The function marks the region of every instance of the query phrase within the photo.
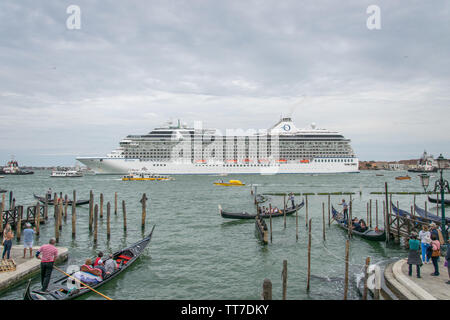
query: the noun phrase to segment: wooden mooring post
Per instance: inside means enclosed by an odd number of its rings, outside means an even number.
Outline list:
[[[307,270],[307,285],[306,289],[308,293],[310,290],[310,285],[311,267],[311,239],[312,241],[311,232],[311,223],[312,219],[309,220],[308,243],[308,251]]]
[[[59,222],[58,227],[59,225],[59,230],[62,231],[62,222],[64,213],[63,204],[63,200],[61,197],[58,204],[59,208],[59,217],[58,215]]]
[[[271,215],[272,209],[271,204],[269,204],[269,219],[270,235],[270,242],[272,243],[273,238],[272,237],[272,213]]]
[[[126,209],[125,200],[122,200],[122,204],[123,216],[123,228],[125,232],[127,228],[126,213]]]
[[[35,217],[34,215],[35,220],[36,234],[38,237],[40,234],[40,222],[41,218],[40,213],[40,204],[38,200],[35,207]]]
[[[118,209],[118,196],[117,192],[115,192],[114,199],[114,214],[117,215]]]
[[[48,198],[46,195],[44,205],[44,220],[47,221],[48,219]]]
[[[385,183],[385,202],[383,205],[385,230],[386,234],[386,242],[389,243],[390,241],[390,223],[389,204],[388,185],[386,181]]]
[[[286,300],[287,296],[287,260],[283,260],[282,280],[282,300]]]
[[[107,202],[107,238],[109,241],[110,237],[111,230],[110,227],[110,208],[111,210],[110,202]]]
[[[69,203],[67,194],[66,193],[64,200],[64,220],[66,223],[67,219],[67,215],[68,205]]]
[[[72,208],[72,238],[75,238],[76,236],[76,190],[73,190]]]
[[[322,223],[323,221],[322,226],[323,236],[323,240],[326,241],[326,237],[325,222],[325,204],[326,203],[322,202],[322,217],[323,215]]]
[[[330,206],[331,208],[331,203],[330,194],[328,194],[328,224],[330,227],[331,223],[331,218],[330,216],[331,210]]]
[[[140,201],[142,205],[142,214],[141,223],[141,227],[144,231],[145,228],[146,216],[146,200],[148,200],[147,196],[146,198],[146,193],[144,193]]]
[[[370,263],[370,257],[367,257],[365,262],[364,275],[364,284],[363,295],[362,299],[365,300],[367,300],[368,286],[368,270]]]
[[[92,231],[93,218],[94,202],[94,196],[92,190],[90,190],[89,210],[89,231]]]
[[[296,241],[298,241],[299,235],[298,220],[298,210],[296,210]]]
[[[100,213],[100,218],[103,218],[103,206],[104,200],[103,193],[101,193],[100,196],[100,209],[99,207]]]
[[[55,205],[55,209],[54,228],[56,242],[59,243],[59,218],[58,220],[59,214],[59,206]],[[54,200],[55,204],[57,201],[58,200]]]
[[[98,217],[99,209],[97,204],[95,204],[94,211],[94,244],[98,243],[97,242],[98,232]]]
[[[272,300],[272,284],[271,280],[266,278],[265,280],[264,278],[263,285],[262,300]]]
[[[349,271],[349,240],[346,240],[345,255],[345,269],[344,288],[344,300],[347,300],[348,291],[349,279],[348,275]]]
[[[18,218],[17,216],[16,230],[17,242],[20,242],[21,237],[22,223],[23,210],[23,206],[18,206],[17,208]]]
[[[305,195],[305,226],[308,227],[308,195]]]

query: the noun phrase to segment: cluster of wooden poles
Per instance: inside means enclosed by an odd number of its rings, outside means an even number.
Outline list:
[[[345,269],[344,288],[344,292],[343,299],[348,300],[349,279],[349,264],[350,241],[346,239],[345,258]],[[309,228],[308,254],[307,275],[307,279],[306,290],[309,294],[310,290],[311,262],[311,219],[310,221]],[[369,290],[368,285],[369,276],[368,271],[370,263],[370,257],[367,257],[365,261],[364,272],[364,287],[362,295],[362,300],[367,300]],[[272,300],[272,283],[270,279],[266,278],[263,282],[263,287],[261,296],[263,300]],[[283,260],[282,279],[282,300],[287,300],[287,260]],[[373,297],[376,301],[380,299],[380,288],[374,288],[373,291]]]
[[[95,245],[98,240],[98,226],[99,218],[102,219],[104,215],[104,197],[102,192],[100,195],[99,204],[94,204],[94,194],[92,190],[90,191],[89,208],[89,231],[93,233],[93,240]],[[54,195],[54,216],[55,220],[54,227],[54,233],[56,241],[58,244],[62,230],[62,221],[66,222],[67,220],[69,203],[67,195],[63,198],[62,197],[58,198],[56,192]],[[72,231],[72,238],[75,238],[77,230],[76,227],[77,214],[76,201],[77,197],[75,189],[74,191],[71,205]],[[147,207],[146,202],[148,199],[145,192],[140,200],[142,207],[141,227],[144,231],[147,220]],[[111,218],[111,206],[110,202],[107,202],[106,207],[106,226],[107,238],[109,241],[111,234],[111,226],[110,222]],[[40,204],[38,200],[36,205],[35,226],[37,235],[40,235]],[[125,200],[122,200],[123,226],[123,230],[127,231],[127,216]],[[115,191],[114,198],[114,215],[118,215],[118,195]],[[21,222],[19,221],[16,228],[17,240],[20,241],[21,227]],[[46,199],[44,206],[44,219],[48,220],[48,204]]]
[[[305,195],[305,224],[308,229],[307,269],[307,276],[306,291],[310,292],[311,264],[311,257],[312,235],[311,228],[312,222],[312,218],[308,219],[309,212],[308,199],[308,195]],[[345,301],[348,297],[349,279],[349,254],[350,244],[349,240],[346,240],[345,259],[344,299]],[[272,284],[270,279],[264,279],[263,284],[262,299],[267,300],[272,300]],[[282,289],[282,299],[285,300],[287,291],[287,260],[283,260],[282,281],[283,288]],[[363,299],[367,299],[368,289],[367,283],[368,277],[367,269],[370,264],[370,257],[366,257],[365,269]],[[322,202],[322,230],[323,240],[326,241],[325,202]],[[371,198],[367,205],[367,220],[372,228],[372,200]],[[331,211],[331,203],[330,194],[328,194],[328,225],[330,226],[332,222]],[[269,215],[269,236],[271,244],[273,240],[272,231],[272,217]],[[375,201],[375,215],[376,227],[378,227],[378,200]],[[374,299],[379,299],[380,295],[380,289],[374,289]],[[296,212],[296,239],[298,242],[298,212]],[[352,196],[350,193],[350,198],[349,213],[351,218],[352,206]],[[283,200],[284,210],[286,210],[286,193]],[[284,228],[286,228],[286,215],[284,215]],[[349,238],[351,238],[351,230],[349,227]],[[271,213],[271,204],[269,204],[269,209]],[[383,201],[384,209],[386,204]],[[258,203],[257,206],[258,211]]]

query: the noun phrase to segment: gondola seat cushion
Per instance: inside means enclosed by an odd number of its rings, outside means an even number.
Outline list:
[[[82,265],[80,269],[82,271],[91,274],[95,276],[99,276],[101,278],[102,273],[100,269],[89,267],[91,266],[86,265]]]
[[[80,271],[76,271],[73,276],[77,279],[84,283],[88,285],[94,285],[102,281],[102,280],[101,276],[95,275],[88,272]]]

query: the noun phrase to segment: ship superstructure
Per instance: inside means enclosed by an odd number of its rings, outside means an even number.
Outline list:
[[[97,173],[110,174],[124,174],[131,170],[139,170],[145,167],[155,173],[162,174],[266,174],[289,173],[335,173],[358,172],[358,161],[348,139],[338,132],[318,128],[313,123],[309,128],[297,129],[290,117],[284,117],[268,130],[229,130],[224,134],[216,129],[207,129],[198,124],[190,127],[179,121],[177,123],[169,122],[164,126],[159,127],[144,135],[129,135],[119,142],[119,147],[105,157],[82,157],[76,158]]]

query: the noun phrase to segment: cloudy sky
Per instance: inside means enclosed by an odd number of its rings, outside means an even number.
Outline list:
[[[360,160],[394,160],[418,158],[425,148],[430,154],[450,156],[449,122],[450,110],[450,1],[353,1],[247,0],[125,1],[1,0],[0,8],[0,166],[13,155],[22,165],[74,165],[76,156],[104,155],[118,146],[118,141],[128,134],[143,134],[170,119],[180,119],[190,124],[200,119],[207,127],[254,129],[269,128],[283,115],[292,115],[297,127],[308,127],[313,121],[320,127],[339,131],[352,140],[352,145]],[[381,29],[370,30],[366,23],[370,15],[366,11],[371,4],[380,7]],[[66,11],[71,4],[81,8],[80,29],[69,29],[66,23],[70,15]]]

